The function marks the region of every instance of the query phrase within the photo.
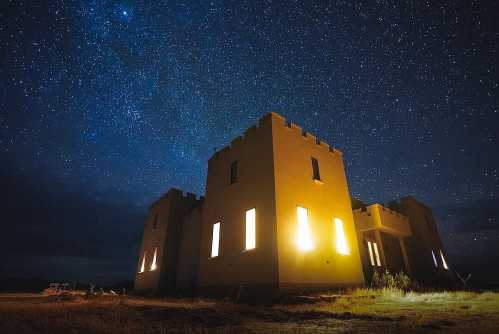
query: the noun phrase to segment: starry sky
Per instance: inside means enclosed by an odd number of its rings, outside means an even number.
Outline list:
[[[0,180],[2,187],[0,248],[3,254],[0,275],[103,282],[131,279],[135,269],[143,222],[149,204],[172,186],[203,195],[208,158],[268,112],[275,111],[344,152],[351,194],[365,201],[384,203],[410,193],[433,208],[447,250],[449,266],[461,273],[472,273],[472,286],[499,285],[499,51],[498,7],[493,1],[253,1],[6,1],[0,3]]]

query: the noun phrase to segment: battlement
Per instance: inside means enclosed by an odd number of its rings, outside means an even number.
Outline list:
[[[178,198],[182,198],[182,199],[192,203],[196,206],[200,204],[204,201],[204,196],[199,196],[199,198],[196,194],[189,192],[185,192],[185,193],[181,190],[177,188],[170,188],[167,192],[162,195],[155,201],[150,205],[149,209],[151,209],[156,206],[163,200],[165,200],[169,198],[171,199],[175,197]]]
[[[393,233],[407,236],[411,234],[408,217],[396,211],[390,209],[378,203],[375,203],[371,205],[353,210],[354,217],[357,217],[356,223],[358,231],[364,231],[374,229],[379,229]]]
[[[384,212],[398,217],[405,220],[409,220],[407,219],[409,218],[395,210],[393,210],[380,204],[378,204],[378,205],[383,212],[384,210]]]
[[[408,221],[408,217],[407,217],[401,213],[393,209],[384,206],[378,203],[374,203],[374,204],[369,205],[352,210],[353,212],[363,214],[370,216],[372,211],[376,208],[380,210],[380,212],[383,212],[397,217]]]
[[[339,150],[334,148],[324,141],[319,139],[314,135],[304,130],[299,126],[292,122],[287,122],[284,117],[274,112],[271,112],[259,119],[258,124],[250,127],[244,132],[244,134],[233,139],[230,144],[215,152],[209,160],[221,157],[229,153],[232,148],[237,147],[244,144],[244,142],[256,137],[263,128],[271,126],[272,120],[274,124],[280,124],[296,134],[306,141],[312,142],[333,154],[344,154]]]
[[[415,204],[420,207],[427,211],[431,211],[431,209],[423,203],[419,201],[414,197],[410,195],[407,195],[400,198],[391,201],[386,205],[391,209],[401,213],[402,214],[404,214],[406,208],[409,203],[413,205]]]

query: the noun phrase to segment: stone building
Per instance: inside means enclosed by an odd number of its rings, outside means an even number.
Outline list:
[[[171,189],[151,206],[146,220],[135,280],[135,289],[143,293],[156,294],[196,293],[201,294],[266,296],[278,294],[365,285],[375,270],[401,271],[430,284],[438,282],[439,271],[448,270],[443,249],[431,210],[410,196],[384,206],[377,204],[367,205],[357,200],[350,200],[342,153],[275,113],[269,113],[240,137],[235,138],[228,146],[217,152],[209,159],[205,196],[198,199],[192,194],[183,195],[180,190]]]

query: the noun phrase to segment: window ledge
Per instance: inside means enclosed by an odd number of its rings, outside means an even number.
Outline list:
[[[256,250],[256,246],[255,248],[249,249],[245,249],[240,252],[242,253],[248,253],[252,252]]]
[[[316,184],[323,185],[324,183],[325,182],[319,179],[315,179],[315,177],[313,180]]]

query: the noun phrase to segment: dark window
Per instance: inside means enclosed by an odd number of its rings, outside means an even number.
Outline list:
[[[320,176],[319,165],[317,158],[311,157],[313,173],[313,179],[316,180],[321,180]]]
[[[153,229],[156,229],[157,228],[158,218],[158,214],[155,214],[153,224]]]
[[[230,170],[230,184],[233,184],[237,182],[238,181],[237,172],[237,161],[235,161],[231,163]]]

